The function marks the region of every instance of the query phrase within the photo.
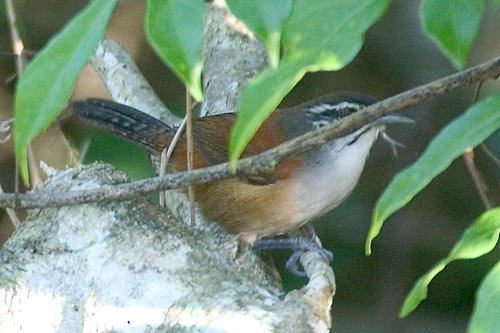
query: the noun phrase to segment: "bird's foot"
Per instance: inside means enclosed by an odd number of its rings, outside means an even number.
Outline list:
[[[291,237],[287,238],[263,239],[255,241],[252,245],[253,250],[282,249],[292,249],[295,251],[287,261],[285,267],[293,274],[299,276],[306,276],[305,272],[300,270],[298,265],[301,255],[306,251],[313,251],[318,253],[326,262],[330,262],[334,258],[331,252],[317,245],[316,240],[312,240],[304,237]]]

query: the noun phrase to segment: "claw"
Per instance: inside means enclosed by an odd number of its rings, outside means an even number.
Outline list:
[[[303,277],[307,276],[306,272],[299,269],[298,262],[299,264],[300,257],[304,252],[300,250],[295,252],[290,256],[285,265],[286,269],[293,274],[297,276]]]
[[[329,262],[334,258],[331,252],[317,245],[312,241],[305,238],[295,237],[293,238],[262,239],[254,242],[252,246],[254,250],[275,249],[294,249],[295,251],[287,261],[285,267],[293,274],[299,276],[306,276],[305,272],[299,270],[298,265],[299,260],[304,251],[313,251],[319,253],[326,262]]]

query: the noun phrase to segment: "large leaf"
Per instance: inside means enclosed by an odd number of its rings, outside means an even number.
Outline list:
[[[156,52],[186,85],[194,98],[199,102],[203,99],[201,84],[202,58],[203,28],[205,9],[205,4],[203,0],[148,0],[147,3],[145,23],[146,34],[150,43]]]
[[[427,296],[428,285],[435,276],[444,269],[447,264],[454,260],[465,259],[473,259],[488,253],[494,248],[498,241],[500,230],[500,207],[489,210],[482,214],[465,232],[459,241],[455,245],[448,255],[448,256],[441,260],[427,273],[417,281],[411,291],[407,296],[400,311],[400,316],[404,317],[414,310]],[[497,311],[496,315],[499,317]]]
[[[421,14],[422,24],[424,31],[437,45],[456,68],[460,69],[464,68],[468,54],[478,33],[481,20],[484,9],[484,0],[424,0],[421,9]]]
[[[252,81],[251,86],[247,88],[240,101],[240,109],[238,115],[238,119],[233,129],[230,144],[230,152],[239,151],[238,156],[232,156],[232,166],[235,167],[238,158],[247,142],[241,140],[249,141],[269,114],[269,112],[255,112],[255,110],[272,110],[276,108],[281,98],[287,94],[302,77],[306,71],[299,65],[293,65],[281,64],[278,70],[270,68],[265,69],[261,74]],[[270,88],[269,84],[261,84],[263,81],[269,83],[274,82],[279,82],[282,84],[277,84]],[[262,98],[263,95],[268,95],[267,98]]]
[[[310,1],[306,0],[296,0],[293,4],[292,14],[285,25],[282,39],[285,51],[284,56],[277,69],[269,69],[263,72],[251,82],[244,92],[240,104],[240,112],[231,136],[230,161],[234,167],[245,146],[261,124],[307,71],[330,70],[336,70],[340,69],[350,62],[358,52],[362,45],[364,33],[384,12],[390,0],[339,0],[335,1],[325,0]]]
[[[371,254],[371,242],[379,233],[385,220],[396,211],[405,205],[417,194],[434,178],[442,172],[469,147],[474,147],[486,139],[500,127],[500,95],[496,95],[481,102],[472,107],[464,114],[456,119],[444,128],[432,141],[420,159],[411,166],[399,173],[385,190],[376,205],[366,243],[366,253]]]
[[[251,1],[245,0],[225,0],[228,6],[234,15],[245,23],[247,27],[260,37],[266,48],[272,68],[276,68],[278,64],[280,55],[280,42],[283,26],[285,21],[290,15],[292,4],[292,0],[255,0]]]
[[[476,302],[469,326],[469,333],[484,333],[489,332],[494,333],[498,332],[500,325],[500,261],[494,267],[487,275],[483,282],[481,284],[477,293]],[[500,219],[500,215],[496,217]]]
[[[57,117],[66,104],[75,85],[79,73],[88,62],[103,37],[117,0],[95,0],[70,21],[61,32],[51,39],[29,64],[17,83],[14,101],[15,122],[14,127],[14,144],[23,180],[28,184],[27,153],[27,145],[39,134]]]

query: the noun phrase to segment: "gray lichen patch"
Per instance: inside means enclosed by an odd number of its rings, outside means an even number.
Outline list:
[[[1,313],[9,313],[8,319],[0,324],[1,329],[13,327],[35,311],[46,311],[28,306],[40,301],[53,305],[50,312],[59,314],[44,317],[47,325],[57,327],[97,327],[118,328],[136,324],[151,328],[156,327],[172,316],[174,308],[196,304],[195,309],[211,316],[219,311],[233,313],[237,309],[244,314],[250,309],[263,308],[259,313],[266,313],[280,298],[279,282],[268,275],[264,264],[250,250],[236,257],[237,237],[226,235],[213,226],[190,228],[183,222],[173,219],[154,204],[143,198],[135,200],[89,204],[33,210],[14,236],[7,242],[0,255],[0,283],[3,302],[0,306]],[[104,164],[92,164],[58,172],[43,186],[42,191],[66,191],[77,189],[97,188],[101,185],[121,183],[128,180],[123,174]],[[13,303],[26,306],[11,312]],[[136,313],[129,309],[137,309]]]

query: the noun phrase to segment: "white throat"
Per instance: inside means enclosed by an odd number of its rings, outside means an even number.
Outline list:
[[[378,128],[372,128],[364,133],[353,143],[349,145],[347,143],[348,138],[341,138],[320,149],[325,149],[321,153],[326,155],[321,157],[321,162],[298,175],[295,190],[295,194],[301,206],[298,208],[299,216],[296,223],[306,223],[315,218],[340,205],[350,194],[358,182],[362,172],[371,147],[378,136]]]

